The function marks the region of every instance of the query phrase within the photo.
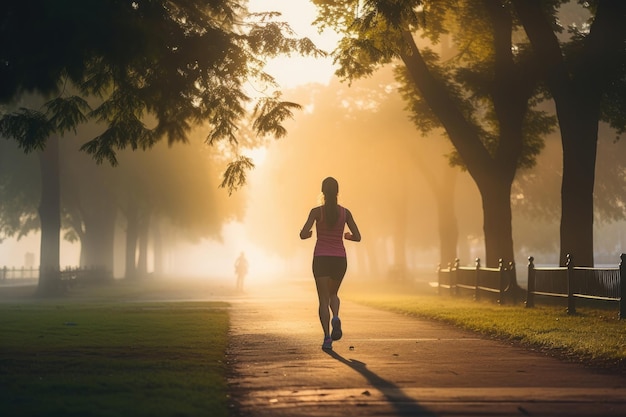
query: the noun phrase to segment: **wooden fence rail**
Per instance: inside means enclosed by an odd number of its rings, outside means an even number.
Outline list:
[[[60,271],[60,280],[67,283],[73,283],[78,280],[89,281],[100,281],[112,278],[112,274],[103,268],[94,267],[88,268],[69,267]],[[0,269],[0,284],[5,283],[5,284],[22,282],[27,281],[35,281],[39,279],[40,272],[39,268],[9,268],[5,266]]]
[[[589,299],[601,301],[619,302],[619,319],[626,319],[626,284],[622,284],[621,277],[626,276],[626,254],[620,254],[620,265],[616,268],[575,267],[571,256],[567,255],[567,262],[565,267],[534,267],[534,257],[529,257],[526,307],[532,308],[535,304],[536,296],[563,298],[567,299],[567,314],[576,314],[576,299]]]
[[[443,290],[448,290],[453,295],[458,295],[462,291],[470,291],[473,295],[474,299],[479,299],[483,293],[490,293],[498,296],[497,301],[501,304],[505,304],[505,295],[509,288],[511,274],[515,274],[515,268],[512,262],[507,266],[504,265],[502,259],[500,259],[498,268],[481,267],[480,258],[477,258],[473,267],[466,267],[460,266],[460,262],[457,258],[452,266],[450,263],[447,268],[443,269],[439,266],[437,271],[438,275],[438,288],[440,295]]]
[[[9,268],[5,266],[0,269],[0,282],[3,282],[7,280],[30,279],[38,279],[39,275],[39,268],[24,268],[26,267],[16,268],[15,267]]]

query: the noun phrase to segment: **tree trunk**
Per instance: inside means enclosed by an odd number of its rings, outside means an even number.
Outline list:
[[[148,275],[148,244],[149,238],[150,218],[150,214],[146,214],[142,218],[139,223],[139,232],[138,239],[139,245],[138,249],[139,249],[137,265],[137,273],[139,277],[143,278]]]
[[[455,187],[457,175],[457,171],[449,168],[445,168],[442,183],[439,189],[435,193],[436,201],[438,212],[438,228],[440,240],[440,265],[445,268],[448,263],[453,263],[458,256],[457,246],[458,244],[458,223],[455,211]]]
[[[368,262],[368,272],[369,276],[374,277],[380,278],[380,262],[379,257],[380,253],[379,244],[378,240],[374,239],[368,239],[364,241],[364,245],[366,249]]]
[[[129,279],[133,279],[137,278],[136,255],[139,230],[138,210],[135,204],[131,202],[125,213],[127,222],[126,233],[125,267],[125,278]]]
[[[512,234],[512,216],[510,200],[511,183],[503,181],[494,181],[497,185],[493,184],[489,187],[481,188],[481,193],[483,208],[483,216],[486,253],[486,258],[483,264],[490,267],[497,267],[501,258],[506,264],[514,260],[514,256]]]
[[[624,22],[626,15],[626,3],[622,1],[598,1],[593,21],[575,60],[567,60],[558,38],[539,0],[513,0],[514,5],[535,52],[556,105],[563,148],[563,176],[561,192],[562,206],[560,263],[564,266],[567,253],[571,254],[575,265],[593,266],[593,197],[600,101],[604,92],[611,88],[613,81],[623,77],[622,55],[626,32]]]
[[[394,261],[390,271],[392,281],[405,282],[407,278],[407,207],[408,205],[405,178],[405,174],[398,172],[398,183],[403,189],[396,201],[394,205],[394,232],[392,236]]]
[[[154,273],[156,276],[160,276],[164,275],[165,270],[164,265],[164,255],[163,240],[161,236],[161,232],[160,221],[158,224],[154,224],[152,228],[153,235],[154,269]]]
[[[437,207],[437,214],[438,230],[440,241],[440,256],[439,263],[443,269],[447,267],[448,263],[453,263],[458,256],[457,250],[458,240],[458,223],[455,211],[455,190],[458,171],[448,166],[443,167],[442,173],[438,174],[428,169],[428,165],[424,161],[420,152],[413,151],[413,156],[416,160],[416,166],[425,179],[435,199]]]
[[[41,182],[41,199],[39,209],[39,215],[41,223],[40,262],[40,275],[38,285],[38,293],[43,296],[57,295],[63,291],[60,278],[60,231],[61,225],[59,147],[59,138],[51,135],[48,139],[45,149],[40,154]]]
[[[496,267],[500,258],[505,262],[514,262],[511,217],[510,192],[520,153],[522,136],[521,125],[526,108],[528,97],[521,84],[519,86],[504,78],[503,71],[510,71],[510,39],[497,45],[497,55],[496,82],[498,86],[494,99],[494,104],[500,125],[500,141],[498,150],[493,157],[484,146],[475,128],[458,107],[446,88],[430,71],[414,41],[412,34],[407,31],[403,36],[411,51],[401,57],[413,81],[420,91],[424,99],[443,125],[451,141],[463,160],[468,171],[478,186],[483,201],[486,265],[492,267]],[[509,45],[509,49],[505,52],[509,60],[498,61],[498,51],[504,51],[503,45]],[[505,28],[510,32],[510,24]]]
[[[101,268],[108,272],[112,273],[114,266],[114,242],[117,213],[115,207],[103,207],[96,212],[84,216],[85,226],[85,231],[84,236],[81,240],[81,262],[81,267],[88,268]]]
[[[597,148],[597,139],[598,119],[586,112],[578,111],[567,116],[559,115],[562,133],[563,159],[563,174],[561,192],[561,198],[562,206],[560,230],[560,265],[566,265],[568,253],[576,266],[594,266],[593,232],[595,167]]]

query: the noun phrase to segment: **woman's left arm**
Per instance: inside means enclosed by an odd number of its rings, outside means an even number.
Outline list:
[[[345,239],[357,242],[361,241],[361,235],[357,225],[350,211],[346,208],[346,222],[351,233],[345,233]]]

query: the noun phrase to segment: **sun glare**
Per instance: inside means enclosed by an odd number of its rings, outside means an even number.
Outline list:
[[[253,286],[260,283],[269,281],[280,276],[285,266],[283,261],[277,256],[266,253],[263,249],[251,243],[247,236],[244,224],[232,222],[223,227],[223,242],[205,240],[201,244],[185,246],[181,246],[174,255],[177,271],[181,276],[205,278],[221,282],[228,286],[235,283],[235,272],[234,265],[238,256],[243,252],[249,263],[249,272],[246,279],[246,284]]]
[[[318,32],[317,28],[312,24],[316,16],[316,7],[307,0],[250,0],[249,5],[250,12],[278,11],[282,14],[281,19],[289,24],[297,37],[307,37],[312,40],[317,47],[329,53],[334,49],[339,38],[338,34],[327,30],[322,33]],[[333,75],[335,70],[330,57],[324,58],[301,57],[295,55],[290,57],[279,57],[271,60],[267,63],[266,70],[269,74],[275,77],[282,88],[291,88],[310,83],[317,83],[328,84]]]

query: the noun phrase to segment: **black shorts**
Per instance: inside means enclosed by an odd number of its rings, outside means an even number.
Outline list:
[[[347,270],[347,257],[329,256],[314,256],[312,266],[313,274],[315,278],[326,277],[341,281],[343,278]]]

